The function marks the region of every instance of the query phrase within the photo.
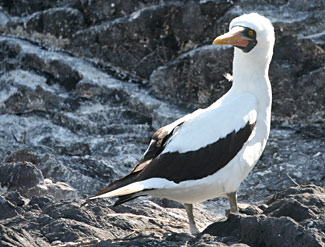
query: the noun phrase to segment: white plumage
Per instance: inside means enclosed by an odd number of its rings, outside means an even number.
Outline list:
[[[233,70],[233,86],[225,95],[209,107],[205,109],[200,109],[162,128],[155,133],[147,150],[135,168],[128,176],[114,182],[90,199],[118,196],[117,205],[124,202],[142,195],[149,195],[162,198],[167,198],[184,203],[189,217],[191,233],[197,232],[192,212],[192,204],[219,196],[228,196],[232,213],[238,211],[236,196],[236,192],[240,184],[257,162],[265,147],[270,130],[272,93],[268,75],[269,65],[272,57],[274,42],[274,31],[271,23],[267,18],[254,13],[235,18],[230,24],[229,32],[216,38],[213,43],[218,45],[229,44],[236,46],[234,53]]]
[[[163,152],[163,153],[174,152],[184,153],[190,151],[194,151],[213,143],[235,130],[236,132],[241,128],[245,126],[247,122],[252,123],[256,121],[257,113],[256,115],[257,105],[256,97],[252,94],[246,92],[235,97],[231,97],[227,94],[221,99],[214,104],[207,108],[199,111],[198,113],[194,112],[193,116],[189,115],[189,117],[185,123],[175,133],[170,139]],[[244,106],[241,102],[245,102]]]

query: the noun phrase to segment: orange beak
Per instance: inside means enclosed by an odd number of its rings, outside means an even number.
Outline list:
[[[244,28],[239,26],[234,26],[229,32],[217,37],[213,42],[213,44],[218,45],[231,45],[243,47],[246,47],[251,39],[247,37],[245,37],[243,32],[244,30]]]

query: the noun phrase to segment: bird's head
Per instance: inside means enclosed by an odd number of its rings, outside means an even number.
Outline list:
[[[229,28],[229,32],[217,37],[213,42],[213,44],[220,45],[232,45],[240,49],[245,53],[258,53],[263,51],[272,54],[275,39],[274,34],[274,29],[269,19],[256,13],[251,13],[249,14],[245,14],[236,18],[231,21]]]

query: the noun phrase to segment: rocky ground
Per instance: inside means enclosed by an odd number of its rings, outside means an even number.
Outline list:
[[[41,1],[2,0],[0,4],[0,207],[0,246],[257,246],[325,246],[325,50],[325,1],[282,0],[266,1],[241,0],[233,1],[220,0],[216,1],[127,0],[111,1],[55,0]],[[96,200],[80,208],[86,197],[94,193],[101,187],[127,173],[143,153],[155,129],[199,107],[205,107],[230,88],[231,82],[224,78],[224,73],[231,73],[232,49],[210,46],[214,37],[226,31],[229,21],[235,16],[252,11],[256,11],[270,18],[275,26],[276,44],[270,74],[273,87],[273,112],[271,136],[263,156],[240,188],[241,214],[225,217],[227,201],[221,198],[195,205],[194,213],[202,233],[196,237],[189,234],[185,210],[176,202],[147,198],[139,199],[114,208],[110,199]]]

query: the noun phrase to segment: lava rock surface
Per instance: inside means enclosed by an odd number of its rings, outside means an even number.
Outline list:
[[[253,0],[220,1],[96,0],[91,1],[69,0],[30,1],[2,0],[0,7],[0,246],[234,246],[311,246],[325,246],[324,192],[325,178],[325,44],[324,1],[284,0],[267,1]],[[275,27],[276,41],[270,75],[273,91],[272,128],[266,149],[257,165],[241,185],[238,195],[241,210],[239,215],[224,216],[229,203],[222,197],[195,205],[194,214],[201,234],[194,236],[189,234],[186,214],[181,204],[172,201],[149,198],[140,199],[112,208],[113,199],[96,200],[82,207],[84,199],[112,181],[128,173],[146,149],[152,135],[156,129],[200,107],[205,107],[217,99],[231,87],[231,75],[232,48],[222,48],[211,45],[213,39],[227,30],[231,19],[246,12],[258,12],[271,19]]]

